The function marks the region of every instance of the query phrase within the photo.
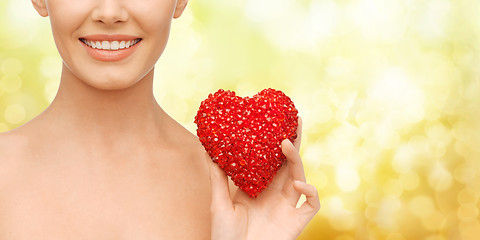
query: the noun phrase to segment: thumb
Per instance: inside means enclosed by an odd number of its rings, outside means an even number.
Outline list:
[[[224,171],[216,164],[211,160],[210,156],[206,152],[206,159],[209,166],[211,187],[212,191],[212,195],[211,210],[213,212],[218,210],[222,210],[233,209],[233,203],[229,191],[228,179]]]

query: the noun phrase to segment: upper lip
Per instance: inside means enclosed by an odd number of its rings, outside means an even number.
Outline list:
[[[84,39],[88,41],[129,41],[138,39],[142,39],[139,37],[130,35],[118,34],[97,34],[93,35],[89,35],[80,37],[79,39]]]

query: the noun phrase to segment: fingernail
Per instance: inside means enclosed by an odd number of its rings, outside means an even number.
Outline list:
[[[284,139],[289,143],[287,144],[291,146],[294,147],[293,143],[288,139]]]
[[[294,184],[301,185],[305,184],[303,181],[295,180],[294,179]]]

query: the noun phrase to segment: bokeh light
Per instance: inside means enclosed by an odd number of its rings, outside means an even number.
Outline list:
[[[200,103],[209,93],[221,88],[234,90],[240,95],[250,95],[269,87],[283,90],[294,100],[304,121],[304,126],[301,152],[308,181],[318,188],[322,207],[299,239],[332,239],[336,240],[367,239],[405,240],[410,239],[444,240],[449,239],[477,239],[480,234],[480,66],[480,2],[476,0],[249,0],[211,1],[191,0],[185,14],[173,23],[171,36],[166,50],[156,66],[154,93],[161,106],[190,131],[195,132],[193,118]],[[55,48],[48,20],[38,16],[29,1],[8,0],[0,2],[0,132],[15,128],[36,116],[47,107],[55,95],[59,82],[61,60]]]

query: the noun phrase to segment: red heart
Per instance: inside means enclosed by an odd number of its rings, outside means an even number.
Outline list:
[[[287,138],[292,142],[297,138],[296,131],[298,124],[297,110],[290,98],[280,91],[272,89],[266,89],[251,97],[243,98],[235,95],[235,92],[220,89],[202,102],[195,118],[197,126],[197,135],[200,141],[214,162],[219,165],[239,188],[246,192],[250,197],[255,198],[270,184],[274,176],[286,159],[281,150],[281,141]]]

